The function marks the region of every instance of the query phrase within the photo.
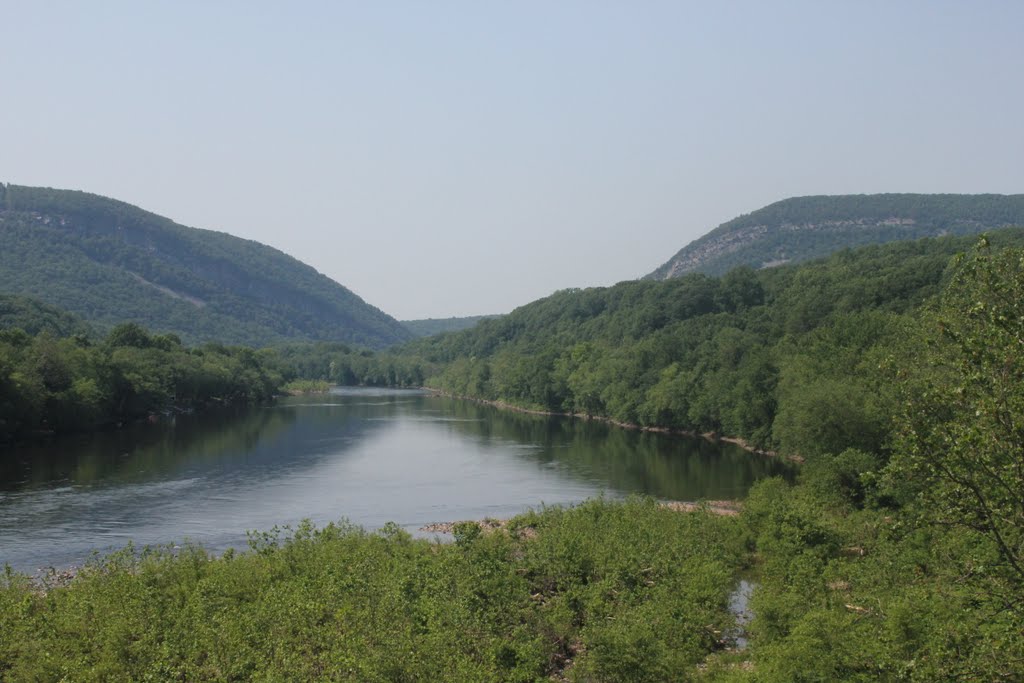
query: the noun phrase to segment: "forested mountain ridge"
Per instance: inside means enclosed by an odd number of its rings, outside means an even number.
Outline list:
[[[802,261],[827,255],[843,248],[936,236],[977,234],[991,229],[1024,224],[1024,195],[893,194],[794,197],[783,200],[729,221],[689,244],[644,279],[666,279],[692,272],[720,275],[737,266],[744,265],[759,268]]]
[[[412,337],[400,323],[309,266],[267,245],[214,231],[187,227],[123,202],[83,192],[0,184],[0,292],[31,296],[84,317],[102,331],[129,320],[163,332],[173,332],[189,343],[214,341],[258,346],[288,340],[330,340],[380,347]]]

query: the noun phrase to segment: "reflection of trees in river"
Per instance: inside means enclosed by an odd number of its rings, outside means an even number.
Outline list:
[[[470,402],[435,397],[395,394],[391,395],[313,396],[283,400],[276,406],[180,417],[163,423],[138,425],[114,432],[58,439],[43,445],[20,447],[0,470],[0,490],[15,490],[59,483],[78,485],[136,483],[197,476],[216,470],[230,470],[238,479],[275,476],[276,471],[311,469],[328,457],[335,458],[396,419],[437,420],[437,425],[485,446],[497,446],[541,467],[555,466],[575,477],[615,491],[643,491],[659,497],[684,500],[742,496],[756,478],[789,472],[782,462],[750,454],[730,444],[621,429],[604,423],[524,414]]]
[[[76,485],[85,485],[103,480],[130,482],[157,479],[183,467],[236,456],[250,450],[263,439],[273,436],[294,421],[294,416],[286,412],[262,408],[246,408],[199,416],[189,415],[163,420],[154,424],[139,424],[115,431],[59,438],[40,444],[18,447],[0,474],[0,487],[8,490],[61,481]]]
[[[218,411],[201,415],[185,415],[151,424],[138,424],[116,431],[54,439],[45,443],[18,447],[11,456],[0,461],[0,490],[13,490],[59,482],[87,486],[96,482],[133,483],[163,479],[181,472],[193,473],[220,467],[236,467],[242,463],[250,470],[300,465],[311,467],[324,455],[337,452],[337,441],[343,439],[358,440],[384,424],[370,419],[396,415],[399,409],[396,402],[378,399],[370,402],[348,401],[342,405],[330,405],[320,396],[283,401],[275,406]]]
[[[657,497],[682,500],[742,496],[755,480],[769,476],[791,476],[791,468],[778,459],[752,454],[733,444],[712,442],[702,439],[624,429],[601,422],[534,415],[502,410],[472,402],[433,398],[429,402],[458,420],[448,423],[453,430],[476,437],[484,444],[493,442],[537,444],[537,449],[523,449],[522,456],[543,465],[556,464],[576,475],[621,491],[644,491]]]

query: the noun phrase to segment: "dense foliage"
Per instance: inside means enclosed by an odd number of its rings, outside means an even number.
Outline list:
[[[413,336],[395,320],[361,300],[355,294],[306,265],[271,247],[218,232],[189,228],[121,202],[81,192],[7,185],[0,200],[0,292],[30,295],[78,314],[104,331],[121,322],[133,321],[152,329],[175,334],[190,344],[211,341],[258,346],[290,339],[339,340],[378,348]]]
[[[792,487],[776,479],[756,485],[746,503],[743,518],[754,536],[758,559],[757,588],[752,601],[751,648],[743,657],[749,663],[745,669],[735,667],[726,659],[709,673],[710,680],[792,683],[827,681],[978,681],[1019,680],[1024,676],[1024,614],[1019,591],[1014,595],[998,590],[984,574],[984,561],[998,557],[992,542],[941,524],[939,515],[918,518],[907,510],[881,504],[884,491],[874,485],[878,470],[871,456],[854,450],[823,458],[804,471],[801,484]],[[892,473],[906,476],[910,473],[898,468]]]
[[[742,516],[752,532],[760,561],[750,657],[754,667],[744,670],[722,664],[708,672],[712,679],[784,682],[843,680],[974,681],[1021,680],[1024,674],[1024,574],[1020,569],[1024,544],[1024,440],[1024,371],[1020,349],[1024,339],[1024,249],[991,252],[986,242],[960,261],[940,299],[906,327],[880,370],[897,387],[888,453],[848,449],[824,452],[806,465],[796,488],[774,479],[755,485]]]
[[[602,416],[621,422],[740,437],[756,445],[803,456],[855,447],[870,451],[881,449],[896,401],[893,383],[876,369],[924,302],[940,292],[952,254],[970,247],[974,238],[941,238],[844,251],[819,262],[760,271],[739,268],[718,279],[696,274],[661,282],[625,282],[613,287],[562,291],[467,331],[414,341],[402,348],[410,363],[419,358],[428,385],[458,395],[494,400],[534,409]],[[1005,230],[992,238],[1000,244],[1022,243],[1024,232]]]
[[[657,279],[693,272],[720,275],[737,266],[745,265],[754,267],[781,262],[794,263],[825,256],[844,248],[946,235],[971,235],[1008,226],[1024,225],[1024,195],[881,194],[871,195],[810,196],[785,199],[727,222],[686,246],[671,259],[647,277]]]
[[[321,342],[317,343],[294,343],[276,346],[273,350],[286,377],[317,381],[324,381],[339,385],[361,386],[422,387],[430,366],[417,356],[389,351],[374,351],[363,348],[354,348],[342,343]]]
[[[891,469],[899,475],[898,484],[917,516],[955,530],[958,537],[976,548],[963,570],[986,580],[1002,602],[1024,617],[1024,352],[1024,250],[1013,250],[991,253],[986,243],[962,265],[935,310],[925,318],[899,366],[900,410]]]
[[[46,331],[32,336],[18,328],[0,330],[0,442],[41,432],[75,432],[115,425],[159,413],[235,403],[265,401],[272,397],[283,381],[272,352],[258,352],[242,347],[230,347],[213,343],[189,350],[174,335],[152,334],[132,322],[115,327],[102,342],[96,343],[81,335],[59,338]]]
[[[0,579],[0,678],[7,680],[168,680],[525,681],[550,680],[642,682],[674,679],[722,647],[731,622],[727,607],[733,574],[745,559],[740,525],[733,519],[704,514],[678,514],[641,499],[620,505],[598,500],[570,509],[548,509],[513,519],[509,533],[485,533],[473,522],[457,526],[452,545],[413,539],[393,525],[373,535],[345,525],[253,535],[251,553],[213,558],[198,548],[115,555],[85,568],[71,585],[37,592],[19,576]]]
[[[32,335],[45,331],[57,337],[64,337],[78,335],[88,336],[92,334],[91,327],[82,319],[68,312],[30,297],[5,295],[0,293],[0,330],[18,328]]]

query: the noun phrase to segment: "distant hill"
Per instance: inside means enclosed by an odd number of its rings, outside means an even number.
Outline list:
[[[123,202],[83,192],[0,184],[0,292],[31,296],[80,315],[103,332],[119,322],[134,321],[156,331],[177,333],[186,343],[217,341],[259,346],[289,340],[329,340],[381,347],[413,337],[399,322],[365,302],[349,290],[297,260],[269,246],[223,233],[186,227]]]
[[[692,272],[719,275],[741,264],[760,268],[802,261],[827,255],[843,248],[936,236],[977,234],[995,228],[1024,225],[1024,195],[879,194],[872,195],[809,196],[786,199],[729,221],[689,244],[645,279],[666,279]]]
[[[417,337],[426,337],[445,332],[453,332],[471,328],[483,320],[499,317],[495,315],[458,317],[444,318],[434,318],[400,321],[402,325]]]

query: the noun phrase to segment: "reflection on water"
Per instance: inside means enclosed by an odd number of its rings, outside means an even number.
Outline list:
[[[574,476],[605,486],[611,491],[638,492],[670,500],[731,499],[743,497],[755,479],[786,473],[788,469],[777,460],[753,455],[736,445],[619,428],[602,422],[538,416],[506,411],[470,402],[456,402],[442,409],[460,420],[454,429],[480,439],[483,444],[509,448],[521,444],[520,454],[541,464],[562,469]]]
[[[216,550],[245,544],[245,531],[311,519],[320,524],[343,518],[373,528],[392,520],[411,530],[433,521],[508,516],[531,506],[574,502],[603,492],[612,497],[637,492],[670,499],[689,500],[740,497],[760,477],[787,473],[781,462],[704,441],[624,430],[600,423],[498,411],[491,407],[413,392],[342,389],[330,395],[287,399],[277,405],[206,416],[185,416],[162,423],[0,452],[0,560],[20,570],[82,562],[93,549],[105,550],[133,541],[139,546],[192,539]]]

